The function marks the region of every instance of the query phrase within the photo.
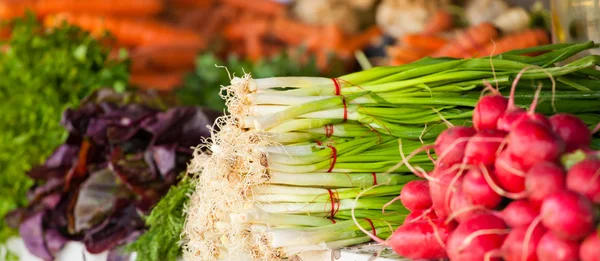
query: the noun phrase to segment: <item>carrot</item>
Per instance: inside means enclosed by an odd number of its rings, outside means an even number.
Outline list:
[[[248,35],[253,35],[262,36],[266,34],[269,29],[269,23],[264,19],[259,19],[252,21],[242,21],[239,23],[234,23],[230,24],[224,29],[223,34],[226,38],[231,40],[236,39],[244,38]]]
[[[376,39],[382,35],[381,29],[377,26],[373,26],[354,36],[348,40],[344,43],[341,51],[337,54],[344,57],[352,56],[354,51],[363,49]]]
[[[131,59],[131,72],[137,72],[151,70],[159,70],[188,69],[193,68],[199,49],[195,46],[167,45],[169,46],[142,46],[131,51],[129,56]]]
[[[515,49],[519,49],[532,47],[549,43],[550,41],[548,34],[545,30],[537,28],[539,29],[532,29],[508,35],[503,37],[494,43],[489,43],[482,52],[480,56],[485,56],[507,52]]]
[[[162,91],[170,91],[181,85],[183,82],[183,78],[187,71],[177,71],[165,73],[163,72],[151,72],[143,72],[133,73],[130,77],[130,84],[138,87],[142,89],[154,89]]]
[[[321,28],[319,27],[309,25],[283,17],[275,19],[273,23],[271,31],[274,37],[288,44],[293,45],[298,45],[305,41],[306,37],[310,35],[317,35]]]
[[[193,31],[183,29],[175,28],[166,24],[153,21],[147,21],[135,20],[123,18],[107,17],[82,14],[78,15],[65,13],[48,16],[44,19],[44,25],[48,27],[60,26],[64,20],[65,21],[89,31],[93,34],[99,36],[109,32],[116,38],[119,43],[128,46],[155,45],[170,45],[174,44],[190,46],[196,45],[200,48],[205,46],[203,39]]]
[[[163,6],[162,1],[158,0],[84,0],[37,0],[35,7],[37,13],[42,16],[64,12],[110,15],[135,16],[148,16],[157,14],[163,10]]]
[[[190,8],[188,7],[195,8],[205,8],[210,7],[214,4],[215,0],[168,0],[169,5],[175,6],[177,7],[181,7]]]
[[[491,23],[483,23],[473,26],[458,34],[453,40],[449,42],[443,47],[432,55],[434,57],[443,57],[443,56],[459,58],[466,58],[471,57],[483,51],[484,46],[488,44],[492,40],[498,36],[498,31]]]
[[[0,0],[0,19],[11,19],[23,16],[27,9],[33,10],[36,3],[32,0]]]
[[[408,46],[422,49],[434,51],[438,50],[446,45],[448,41],[441,37],[429,35],[421,34],[406,34],[402,39],[403,43]]]
[[[425,26],[423,33],[428,35],[443,32],[450,29],[454,26],[453,16],[448,12],[444,10],[438,10],[430,19]]]
[[[285,6],[281,4],[274,1],[268,0],[254,0],[250,1],[246,0],[220,0],[220,2],[224,4],[232,7],[246,10],[252,12],[264,15],[271,16],[284,16],[286,11]]]
[[[261,43],[261,39],[260,35],[256,34],[248,34],[245,39],[246,55],[250,61],[255,62],[257,62],[262,58],[263,54],[263,47]]]
[[[391,46],[387,48],[388,57],[389,56],[394,58],[398,58],[401,60],[410,62],[418,60],[426,56],[431,52],[429,51],[412,47],[404,46]]]

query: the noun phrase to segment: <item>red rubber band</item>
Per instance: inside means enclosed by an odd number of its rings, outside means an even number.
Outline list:
[[[372,221],[368,218],[364,218],[370,225],[372,229],[372,232],[374,236],[377,236],[375,227]]]
[[[332,222],[334,224],[338,223],[334,220],[336,219],[330,218],[329,218]]]
[[[339,210],[339,201],[337,196],[335,196],[335,192],[334,194],[331,189],[327,189],[328,192],[330,197],[331,204],[331,208],[330,217],[332,220]],[[338,207],[336,210],[336,201],[338,203]],[[334,223],[335,225],[335,220]]]
[[[326,137],[329,138],[332,136],[333,136],[334,130],[334,129],[333,125],[329,124],[324,126],[325,130]]]
[[[329,173],[333,170],[337,160],[337,149],[333,146],[327,146],[332,149],[331,164],[327,172]]]
[[[377,177],[375,172],[370,173],[372,174],[373,178],[373,185],[377,185]]]
[[[318,140],[317,139],[316,144],[319,146],[323,145],[322,144],[322,142]]]
[[[346,122],[348,117],[347,104],[345,99],[344,97],[342,98],[343,104],[343,109],[344,107],[343,114],[343,122]]]
[[[337,78],[332,78],[333,84],[334,82],[335,90],[335,95],[338,96],[341,94],[341,87]]]

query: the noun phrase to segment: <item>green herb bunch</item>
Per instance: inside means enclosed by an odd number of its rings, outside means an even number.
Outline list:
[[[146,219],[146,223],[149,227],[149,230],[138,238],[135,242],[127,246],[126,250],[130,252],[137,252],[136,260],[143,261],[165,260],[166,261],[176,260],[181,255],[180,236],[183,226],[185,218],[183,213],[185,205],[189,198],[189,194],[193,192],[194,187],[190,178],[185,178],[176,185],[171,187],[169,191],[153,209],[151,213]]]
[[[48,30],[42,28],[30,14],[28,17],[11,22],[12,32],[11,38],[0,44],[4,48],[0,52],[0,206],[0,243],[16,232],[5,225],[4,217],[10,210],[26,205],[26,192],[33,183],[25,174],[31,167],[41,163],[51,154],[53,150],[65,140],[67,132],[60,124],[61,115],[65,108],[76,106],[80,100],[99,87],[111,87],[120,90],[124,89],[128,80],[128,68],[126,63],[117,61],[109,61],[107,49],[87,33],[77,28],[66,25]]]

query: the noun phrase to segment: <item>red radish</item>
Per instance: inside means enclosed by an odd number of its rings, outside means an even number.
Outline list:
[[[542,222],[547,228],[561,238],[569,240],[579,240],[591,233],[594,228],[594,210],[590,201],[586,198],[574,192],[568,191],[560,191],[549,196],[542,202],[541,210]]]
[[[501,201],[502,197],[493,190],[487,182],[481,171],[477,168],[472,168],[474,169],[469,170],[465,176],[462,183],[462,192],[465,197],[474,205],[481,205],[485,207],[490,209],[494,209]]]
[[[581,261],[600,261],[600,234],[596,231],[585,238],[580,247],[579,252],[579,256]]]
[[[500,95],[488,95],[480,98],[473,112],[473,125],[478,131],[485,130],[493,130],[497,129],[497,123],[499,118],[503,115],[507,108],[508,104],[508,100]]]
[[[458,226],[450,235],[447,242],[447,249],[450,260],[483,260],[486,253],[497,250],[500,248],[509,230],[503,220],[495,215],[486,213],[472,216],[461,222]],[[492,258],[488,260],[502,260],[499,258]]]
[[[448,189],[454,178],[458,175],[458,171],[451,171],[448,173],[443,173],[434,171],[435,180],[430,180],[429,185],[433,208],[436,214],[439,218],[443,219],[447,218],[449,214],[449,210],[447,204],[449,201],[449,199],[447,200]]]
[[[537,224],[533,222],[530,226],[524,227],[514,228],[506,238],[502,246],[502,252],[505,261],[537,261],[536,249],[539,242],[543,235],[545,234],[546,230],[538,221]]]
[[[524,69],[520,71],[513,82],[510,93],[507,109],[503,116],[499,119],[497,125],[499,130],[510,132],[516,126],[522,122],[528,120],[536,122],[540,124],[549,128],[551,127],[550,121],[543,115],[535,112],[539,98],[539,93],[540,95],[542,85],[539,85],[538,89],[536,90],[535,95],[528,112],[516,106],[514,100],[514,96],[517,84],[519,81],[522,75],[528,68],[524,68]],[[553,94],[555,89],[555,84],[554,80],[548,72],[547,76],[548,75],[552,82],[552,88]],[[554,109],[554,101],[552,101],[552,105]]]
[[[402,203],[407,209],[411,211],[420,210],[426,210],[432,206],[432,200],[429,191],[429,186],[428,181],[424,180],[414,180],[405,184],[401,191],[400,195],[400,199]]]
[[[555,134],[552,130],[536,122],[527,120],[520,123],[513,128],[509,135],[508,151],[514,156],[518,158],[525,170],[527,170],[532,166],[541,161],[556,161],[560,155],[564,152],[564,143],[560,137]]]
[[[596,204],[600,204],[600,160],[596,159],[586,159],[572,166],[569,170],[566,179],[566,185],[567,189],[577,192],[583,195],[589,199]]]
[[[423,220],[403,224],[397,229],[387,241],[380,240],[389,246],[399,255],[412,259],[427,259],[427,260],[447,258],[445,247],[445,242],[449,235],[456,225],[453,221],[447,224],[442,220],[433,221],[429,220]]]
[[[557,133],[565,142],[566,146],[566,151],[570,152],[580,148],[588,147],[592,139],[592,135],[586,124],[580,119],[574,115],[566,114],[560,113],[562,114],[557,114],[550,117],[550,121],[553,131]]]
[[[525,187],[530,203],[537,209],[539,209],[544,199],[548,196],[559,191],[565,190],[565,174],[563,168],[556,164],[551,162],[542,162],[535,165],[527,172],[525,180]]]
[[[530,120],[540,124],[546,127],[551,128],[551,123],[545,115],[537,113],[530,114],[524,110],[520,109],[510,113],[506,113],[503,117],[499,119],[498,124],[498,129],[500,130],[509,132],[517,125],[523,121]]]
[[[525,200],[515,200],[510,203],[499,213],[506,223],[506,224],[512,228],[525,227],[529,226],[533,221],[540,213],[531,205],[529,201]]]
[[[497,124],[498,129],[504,131],[509,132],[512,128],[515,122],[525,114],[526,114],[526,110],[516,107],[513,110],[507,111],[503,115],[498,121]]]
[[[428,218],[432,220],[435,220],[439,218],[435,215],[435,211],[432,210],[434,209],[428,209],[423,211],[421,210],[414,211],[409,214],[405,217],[404,223],[408,223],[410,222],[422,220],[426,220]]]
[[[476,134],[472,137],[467,144],[464,153],[464,163],[475,166],[479,166],[480,164],[484,164],[486,166],[493,166],[500,147],[506,135],[506,132],[491,130],[483,131]]]
[[[546,232],[542,237],[538,243],[536,252],[537,256],[540,261],[579,261],[579,251],[580,245],[578,241],[570,241],[562,239],[556,236],[551,232]]]
[[[448,219],[453,219],[459,222],[461,222],[465,220],[469,217],[480,213],[490,211],[483,206],[474,205],[466,196],[460,187],[457,187],[457,189],[452,195],[450,199],[450,212],[451,214]]]
[[[438,157],[439,165],[451,166],[455,164],[463,162],[464,151],[469,137],[471,137],[476,134],[476,130],[470,127],[457,126],[445,130],[438,136],[435,142],[435,152]]]
[[[499,186],[508,192],[517,193],[523,192],[525,189],[525,172],[523,166],[511,155],[509,151],[505,150],[499,154],[494,165],[495,167],[495,178],[497,181]]]

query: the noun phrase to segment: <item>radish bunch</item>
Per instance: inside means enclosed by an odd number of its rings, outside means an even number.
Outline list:
[[[402,190],[400,198],[405,207],[412,212],[386,243],[402,256],[420,260],[449,259],[453,261],[499,260],[516,261],[565,261],[569,260],[600,261],[600,238],[595,230],[598,226],[598,208],[600,204],[600,160],[589,147],[593,135],[584,122],[575,116],[567,114],[557,114],[550,117],[535,113],[535,98],[529,111],[516,107],[512,98],[508,99],[496,93],[481,98],[473,113],[473,127],[451,127],[439,135],[435,143],[435,150],[437,157],[435,169],[429,173],[415,173],[428,179],[409,182]],[[563,155],[578,150],[586,152],[588,157],[567,169],[559,161]]]

